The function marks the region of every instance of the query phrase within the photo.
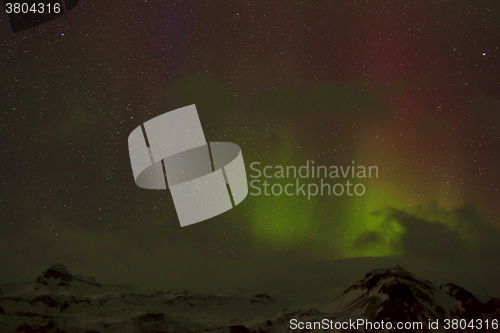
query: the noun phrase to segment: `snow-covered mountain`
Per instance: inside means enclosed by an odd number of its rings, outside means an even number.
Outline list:
[[[39,276],[36,282],[27,288],[16,292],[0,293],[0,332],[68,332],[91,333],[118,332],[122,333],[143,332],[311,332],[321,324],[321,333],[327,328],[337,332],[338,325],[363,319],[380,323],[416,322],[423,323],[422,329],[408,331],[436,332],[440,330],[426,328],[431,323],[439,323],[442,330],[447,320],[461,320],[470,325],[462,331],[458,328],[453,332],[500,332],[491,326],[500,319],[500,301],[494,297],[483,303],[464,288],[451,283],[436,285],[429,281],[420,280],[399,266],[371,271],[361,280],[347,288],[339,297],[326,304],[320,304],[288,307],[285,303],[266,294],[257,294],[251,297],[212,295],[206,295],[185,290],[159,290],[145,293],[107,290],[92,278],[74,275],[63,265],[58,264],[50,267]],[[373,330],[350,326],[343,331],[361,332],[402,331],[397,329]],[[480,320],[482,324],[482,330],[477,330]],[[471,319],[475,326],[472,330]]]
[[[314,323],[326,323],[322,328],[343,327],[345,332],[416,332],[500,332],[500,301],[496,298],[491,298],[485,303],[478,300],[474,295],[463,288],[452,283],[436,285],[429,281],[417,279],[400,265],[386,269],[378,269],[366,274],[363,279],[345,289],[343,293],[336,299],[332,303],[305,311],[300,310],[292,311],[287,310],[265,324],[268,328],[274,328],[276,332],[291,332],[290,325],[292,320],[303,323],[307,332],[307,323],[314,328]],[[372,325],[351,326],[351,323],[363,319],[369,321]],[[398,323],[409,325],[413,323],[420,323],[405,329],[397,329]],[[375,326],[382,322],[391,324],[383,326]],[[292,328],[299,326],[293,323]],[[265,325],[260,323],[260,328]],[[448,325],[452,329],[446,329]]]
[[[250,297],[243,297],[216,295],[206,295],[185,290],[160,290],[144,293],[106,290],[91,277],[84,277],[80,275],[74,275],[63,265],[57,264],[51,266],[38,277],[35,283],[25,289],[0,296],[0,333],[9,332],[120,332],[186,332],[201,331],[207,328],[230,327],[235,318],[247,319],[263,317],[276,302],[267,294],[260,294]]]
[[[451,283],[436,285],[429,281],[417,279],[409,272],[397,265],[396,267],[375,270],[366,274],[365,278],[346,289],[340,297],[324,309],[329,313],[334,313],[337,320],[367,318],[374,322],[388,321],[393,322],[419,322],[423,323],[438,322],[444,325],[446,319],[486,319],[491,320],[500,316],[500,308],[498,299],[492,298],[486,303],[479,302],[474,295],[463,288]]]

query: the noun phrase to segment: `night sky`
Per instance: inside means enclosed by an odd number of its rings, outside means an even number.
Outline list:
[[[30,281],[51,264],[61,262],[73,272],[94,276],[97,281],[137,285],[148,289],[178,287],[214,291],[224,287],[271,289],[275,287],[321,288],[358,279],[370,268],[399,263],[416,275],[469,285],[500,297],[500,172],[500,2],[492,0],[390,1],[162,1],[80,1],[78,6],[58,19],[22,32],[12,33],[6,14],[0,15],[0,56],[1,160],[0,281]],[[358,197],[248,196],[238,207],[209,220],[181,229],[169,191],[144,190],[134,184],[126,140],[133,129],[159,114],[195,103],[208,141],[228,141],[240,145],[249,176],[253,174],[249,164],[300,166],[313,159],[316,165],[377,165],[380,177],[365,180],[366,194]]]

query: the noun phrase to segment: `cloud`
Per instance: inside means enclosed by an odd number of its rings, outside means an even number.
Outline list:
[[[435,202],[428,205],[417,206],[407,211],[392,208],[385,215],[386,219],[395,221],[405,228],[401,241],[401,245],[404,254],[399,261],[407,264],[412,272],[422,274],[433,280],[440,280],[444,282],[454,282],[473,289],[492,293],[496,295],[500,295],[500,259],[498,255],[500,251],[500,232],[478,212],[474,205],[469,204],[449,210]]]
[[[430,221],[393,208],[390,217],[396,221],[406,229],[402,237],[402,248],[405,255],[420,257],[431,261],[454,260],[470,255],[470,250],[466,241],[461,237],[459,233],[440,221]]]
[[[376,244],[380,242],[381,238],[377,232],[368,232],[359,236],[356,240],[354,244],[354,247],[364,247],[371,244]]]
[[[496,228],[479,213],[473,204],[468,204],[452,209],[447,209],[434,202],[425,206],[417,206],[408,212],[392,209],[387,217],[400,223],[406,230],[403,239],[403,248],[408,255],[419,255],[425,257],[431,256],[436,260],[443,258],[449,259],[458,258],[462,261],[466,259],[475,260],[479,257],[491,257],[492,252],[500,250],[500,231]]]

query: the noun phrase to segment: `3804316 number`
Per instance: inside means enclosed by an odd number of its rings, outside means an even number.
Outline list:
[[[16,2],[12,3],[6,3],[5,5],[7,14],[23,14],[34,13],[43,14],[45,13],[50,14],[54,13],[57,14],[61,12],[61,4],[57,2],[58,3],[35,3],[31,4],[25,3]]]
[[[474,320],[474,319],[469,320],[463,319],[444,319],[444,329],[446,330],[469,329],[473,330],[477,329],[479,330],[484,329],[488,330],[489,328],[496,330],[500,327],[499,322],[497,319],[490,320],[488,319],[478,319]]]

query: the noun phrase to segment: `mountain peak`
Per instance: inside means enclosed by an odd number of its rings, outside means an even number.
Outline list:
[[[47,280],[50,279],[54,279],[59,280],[62,282],[69,282],[73,280],[73,277],[71,273],[67,267],[61,264],[53,264],[46,270],[42,272],[40,276],[38,276],[37,281],[37,282],[42,284],[47,285]]]
[[[497,316],[500,312],[500,301],[491,298],[487,303],[480,302],[473,294],[462,287],[451,283],[443,284],[438,287],[429,281],[418,279],[399,265],[393,267],[374,270],[366,274],[364,278],[346,289],[342,295],[333,303],[326,308],[330,311],[344,315],[353,314],[374,320],[411,321],[425,321],[438,318],[463,318],[467,319],[482,318],[493,315]]]
[[[94,277],[87,277],[80,275],[73,275],[65,265],[61,264],[53,264],[46,270],[41,273],[37,278],[35,286],[33,286],[33,290],[40,290],[41,285],[52,288],[56,287],[73,287],[78,284],[81,284],[93,287],[97,287],[101,288],[101,285],[95,281]]]
[[[396,277],[400,277],[407,276],[412,277],[413,275],[398,264],[395,265],[395,266],[387,268],[381,269],[377,269],[373,270],[365,275],[365,278],[368,278],[370,276],[384,275],[387,277],[391,276]]]
[[[392,290],[399,288],[403,285],[417,286],[425,290],[431,290],[434,288],[425,282],[417,280],[411,273],[407,271],[400,265],[397,265],[392,267],[381,269],[375,269],[365,275],[365,278],[352,285],[344,291],[343,296],[353,291],[360,292],[366,296],[370,296],[374,291],[376,294],[381,293],[391,295],[393,294]]]

